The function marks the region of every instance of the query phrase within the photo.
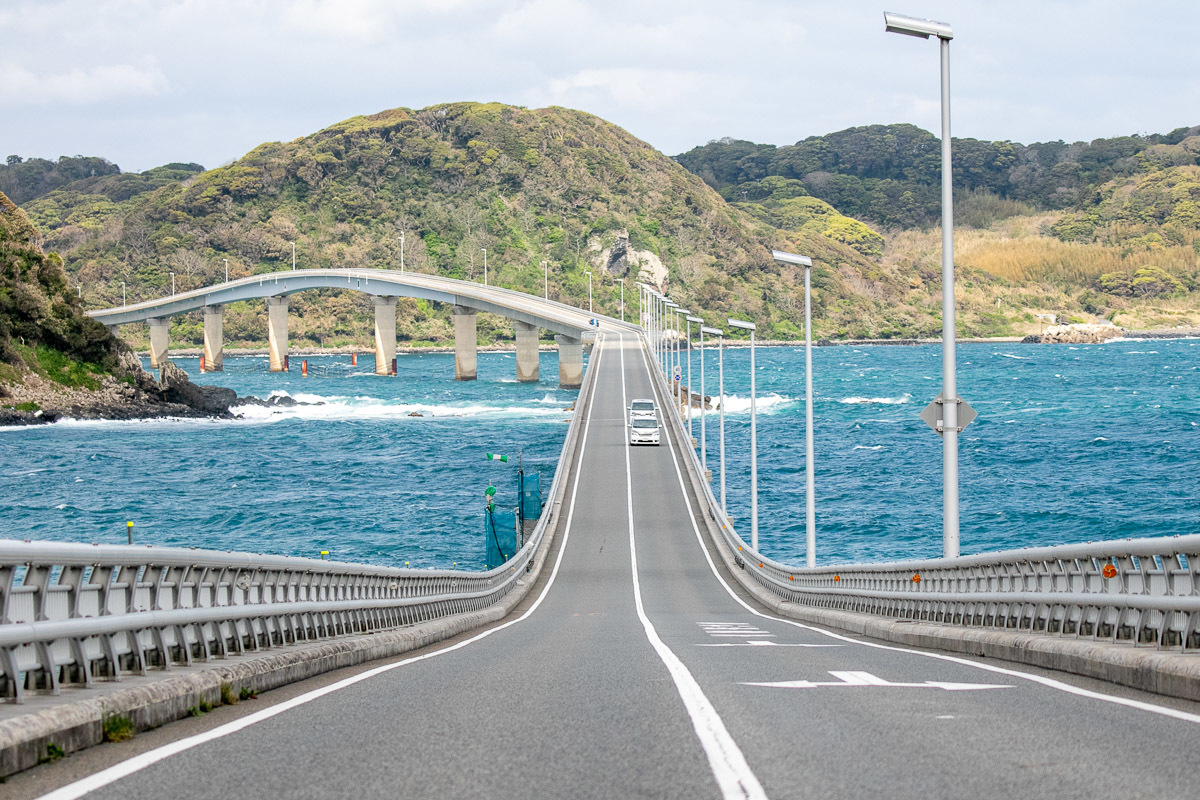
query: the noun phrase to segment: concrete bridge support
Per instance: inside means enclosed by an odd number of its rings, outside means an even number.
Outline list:
[[[268,310],[269,367],[271,372],[277,372],[284,371],[288,349],[288,296],[279,296],[266,298]]]
[[[391,296],[373,296],[375,315],[375,374],[380,375],[391,375],[393,362],[396,356],[396,313],[397,297]]]
[[[538,326],[533,324],[514,320],[516,347],[516,365],[517,381],[522,382],[537,382],[539,378]]]
[[[166,317],[149,319],[150,357],[151,368],[158,369],[169,359],[168,348],[170,319]]]
[[[582,383],[583,371],[583,348],[581,339],[562,335],[556,335],[555,339],[558,345],[558,356],[560,389],[579,389]]]
[[[455,340],[455,379],[459,381],[477,380],[477,310],[455,304],[452,311]]]
[[[205,367],[204,372],[216,372],[223,371],[223,305],[218,304],[204,307],[203,347]]]
[[[119,338],[119,325],[106,325],[107,328],[111,335]]]

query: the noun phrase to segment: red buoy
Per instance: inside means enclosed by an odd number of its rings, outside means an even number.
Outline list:
[[[205,356],[201,354],[200,359],[200,370],[202,373],[206,371],[206,363]]]
[[[302,377],[308,377],[308,363],[306,358],[302,362]]]
[[[352,353],[351,356],[351,365],[353,366],[357,366],[357,353]]]
[[[397,359],[393,357],[391,367],[391,375],[394,376],[397,374]]]

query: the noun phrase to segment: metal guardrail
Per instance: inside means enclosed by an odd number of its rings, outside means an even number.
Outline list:
[[[703,507],[720,533],[719,543],[727,549],[741,575],[788,602],[806,606],[962,626],[1030,632],[1114,642],[1185,652],[1200,652],[1200,535],[1120,540],[996,552],[951,558],[807,568],[780,563],[753,550],[737,533],[705,480],[697,452],[684,446],[689,471]],[[661,372],[651,369],[661,399],[674,410],[668,417],[679,441],[691,441],[683,419]]]
[[[148,670],[282,646],[391,629],[487,607],[507,595],[531,565],[552,516],[561,505],[587,402],[577,404],[550,490],[550,500],[523,547],[506,564],[486,572],[400,569],[303,558],[163,547],[0,540],[0,694],[20,704],[27,690],[46,690],[58,695],[64,683],[90,687],[97,678],[120,680],[124,672],[146,674]],[[588,398],[594,372],[587,370],[579,398]]]

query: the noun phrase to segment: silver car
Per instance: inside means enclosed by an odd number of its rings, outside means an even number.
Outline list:
[[[652,416],[648,417],[632,417],[630,421],[630,445],[644,444],[656,446],[660,444],[660,428],[657,418]]]

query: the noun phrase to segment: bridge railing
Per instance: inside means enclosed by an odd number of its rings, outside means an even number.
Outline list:
[[[703,511],[711,518],[740,575],[787,602],[806,606],[879,615],[892,618],[1101,640],[1185,652],[1200,651],[1200,535],[1132,539],[1004,551],[951,558],[805,568],[778,562],[754,550],[738,534],[703,476],[700,459],[694,448],[682,447]],[[685,421],[662,374],[652,369],[661,398],[674,412],[668,415],[679,441],[691,441]]]
[[[0,540],[0,695],[21,703],[27,688],[59,692],[63,683],[91,686],[96,679],[120,679],[123,673],[145,673],[150,669],[350,635],[382,631],[485,608],[512,592],[529,567],[564,496],[571,459],[576,451],[593,371],[587,370],[543,514],[524,544],[508,563],[487,572],[402,569],[303,558],[180,548]]]

